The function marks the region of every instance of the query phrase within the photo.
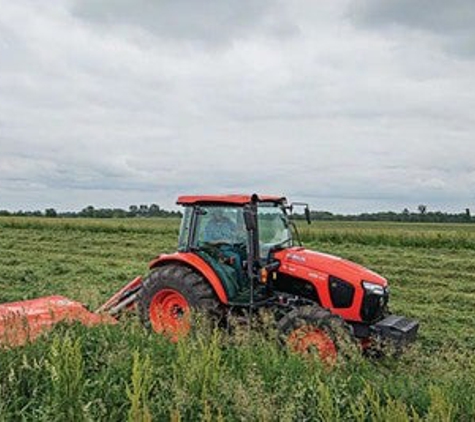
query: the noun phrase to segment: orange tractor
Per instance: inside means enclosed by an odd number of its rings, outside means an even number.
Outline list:
[[[233,314],[252,316],[257,310],[267,309],[274,313],[278,329],[292,349],[303,352],[316,351],[322,359],[336,359],[342,335],[357,341],[365,348],[376,342],[389,342],[399,347],[415,341],[419,323],[401,316],[391,315],[388,311],[389,288],[385,278],[359,265],[334,256],[309,250],[301,246],[297,228],[290,217],[295,204],[288,204],[284,197],[254,195],[180,196],[176,202],[184,207],[177,253],[160,255],[149,264],[150,273],[143,279],[139,276],[115,294],[95,312],[90,312],[81,304],[63,297],[56,296],[0,305],[0,342],[12,346],[31,340],[60,321],[78,321],[87,325],[117,322],[117,317],[125,310],[135,310],[145,326],[156,332],[166,334],[174,340],[190,331],[190,311],[200,310],[223,322]],[[309,207],[305,205],[305,215],[310,224]]]

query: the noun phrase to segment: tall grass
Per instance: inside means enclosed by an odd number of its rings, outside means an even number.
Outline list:
[[[145,334],[141,328],[129,323],[126,327],[100,327],[89,330],[82,327],[60,328],[57,333],[23,349],[0,354],[1,407],[3,420],[109,420],[149,421],[154,420],[254,420],[283,421],[315,420],[320,421],[405,421],[413,420],[436,421],[471,421],[475,416],[475,366],[473,360],[452,351],[442,351],[433,355],[430,362],[426,362],[422,351],[416,348],[398,361],[391,359],[376,361],[358,358],[342,361],[330,372],[316,360],[302,357],[282,348],[269,338],[250,331],[247,339],[238,339],[221,332],[197,329],[191,336],[174,345],[157,336]]]
[[[78,337],[73,340],[68,334],[63,338],[55,336],[52,343],[48,360],[47,365],[50,375],[50,392],[49,417],[51,421],[81,421],[85,420],[85,416],[83,407],[84,373],[84,363],[81,348],[81,338]]]
[[[152,370],[149,356],[145,356],[142,360],[139,351],[135,350],[133,354],[133,363],[131,381],[131,385],[126,387],[126,392],[127,396],[130,401],[130,409],[128,413],[128,420],[131,422],[148,422],[152,420],[148,402],[150,399],[149,397],[152,386],[152,378],[151,380]]]

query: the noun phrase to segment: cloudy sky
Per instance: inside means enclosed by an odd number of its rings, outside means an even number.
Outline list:
[[[256,192],[282,194],[312,203],[313,208],[341,212],[413,209],[423,202],[431,209],[456,210],[475,206],[475,3],[471,0],[281,0],[58,0],[47,2],[32,0],[0,0],[0,209],[80,209],[88,204],[104,207],[154,202],[169,208],[180,193]]]

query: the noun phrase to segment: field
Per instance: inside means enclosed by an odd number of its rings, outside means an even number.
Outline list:
[[[329,372],[316,360],[302,358],[278,347],[269,332],[260,333],[238,332],[232,336],[211,330],[205,324],[177,345],[145,332],[133,318],[120,325],[93,328],[59,326],[49,335],[35,343],[19,349],[0,351],[0,421],[35,420],[105,420],[109,421],[184,420],[321,420],[394,421],[417,420],[440,421],[474,421],[475,415],[475,225],[348,223],[331,222],[302,226],[302,239],[308,248],[342,256],[375,270],[390,279],[392,311],[416,318],[421,322],[419,342],[402,357],[373,360],[354,355]],[[127,281],[147,271],[147,262],[159,253],[172,251],[176,245],[179,221],[155,219],[107,220],[67,220],[20,218],[0,218],[0,303],[53,294],[65,295],[96,307]]]

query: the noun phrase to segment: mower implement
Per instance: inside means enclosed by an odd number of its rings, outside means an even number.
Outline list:
[[[49,296],[30,300],[0,304],[0,346],[13,347],[22,345],[37,338],[42,334],[48,332],[59,322],[70,323],[78,322],[86,326],[92,326],[100,324],[114,324],[118,322],[116,318],[121,312],[134,307],[137,295],[142,286],[142,277],[137,277],[117,292],[94,312],[89,311],[83,304],[62,296]]]
[[[343,337],[365,349],[381,343],[389,343],[399,349],[415,341],[419,326],[419,322],[389,313],[389,286],[385,278],[362,266],[335,256],[306,249],[301,244],[297,228],[291,218],[295,205],[305,205],[305,215],[310,224],[308,205],[300,203],[288,204],[284,197],[254,195],[224,195],[180,196],[177,202],[184,210],[179,236],[178,249],[175,253],[157,256],[149,265],[150,272],[145,278],[137,277],[117,292],[94,312],[88,311],[82,304],[60,296],[54,296],[27,301],[0,305],[0,344],[15,346],[33,340],[59,322],[79,322],[87,326],[103,323],[114,324],[125,311],[136,312],[144,326],[153,331],[167,335],[173,342],[190,330],[190,310],[199,310],[208,314],[225,326],[227,318],[232,315],[252,317],[259,309],[266,309],[274,314],[280,337],[293,350],[303,353],[317,353],[321,359],[334,361],[338,356]]]
[[[80,303],[61,296],[51,296],[25,301],[9,303],[0,305],[0,345],[8,347],[19,346],[34,340],[43,333],[49,331],[57,324],[61,322],[70,323],[77,321],[86,326],[92,326],[107,323],[111,324],[116,322],[114,319],[106,315],[100,315],[89,311]]]

